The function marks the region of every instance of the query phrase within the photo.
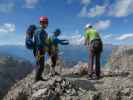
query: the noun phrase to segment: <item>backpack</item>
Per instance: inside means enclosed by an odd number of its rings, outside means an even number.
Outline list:
[[[30,25],[27,30],[26,33],[25,45],[27,49],[34,49],[34,43],[33,38],[36,28],[36,26],[34,25]]]
[[[91,52],[98,53],[102,52],[103,47],[101,39],[94,39],[96,40],[92,40],[90,44],[90,49],[93,51]]]

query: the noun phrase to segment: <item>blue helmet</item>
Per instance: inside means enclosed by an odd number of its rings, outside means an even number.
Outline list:
[[[54,32],[55,35],[57,36],[61,34],[61,30],[60,29],[56,29]]]
[[[59,29],[57,29],[53,32],[56,33],[61,33],[61,30]]]

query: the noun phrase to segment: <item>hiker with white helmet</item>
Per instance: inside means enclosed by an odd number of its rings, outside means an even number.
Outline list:
[[[99,34],[93,27],[91,24],[87,24],[85,27],[85,45],[89,47],[89,60],[88,65],[90,73],[89,71],[89,77],[91,77],[92,79],[93,74],[96,74],[96,78],[99,79],[100,77],[100,72],[101,74],[100,69],[100,58],[102,51],[102,47],[103,49],[102,45],[102,41]],[[93,66],[94,68],[94,58],[96,61],[95,68],[95,72],[94,70]]]

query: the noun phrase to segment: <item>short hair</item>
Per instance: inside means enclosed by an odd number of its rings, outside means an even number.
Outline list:
[[[91,26],[90,24],[89,28],[93,28],[92,24]]]

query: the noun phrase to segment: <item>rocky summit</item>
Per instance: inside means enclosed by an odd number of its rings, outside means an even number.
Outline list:
[[[22,80],[18,82],[9,90],[7,94],[3,99],[4,100],[133,100],[133,46],[119,46],[114,48],[111,56],[108,62],[102,69],[102,74],[100,79],[98,80],[94,78],[95,79],[91,79],[86,75],[87,65],[88,64],[80,62],[72,68],[63,68],[60,74],[61,75],[57,75],[51,76],[50,74],[46,74],[48,66],[45,69],[43,77],[44,79],[45,77],[46,81],[42,81],[34,82],[35,71],[34,71]],[[57,67],[63,67],[60,63]]]

